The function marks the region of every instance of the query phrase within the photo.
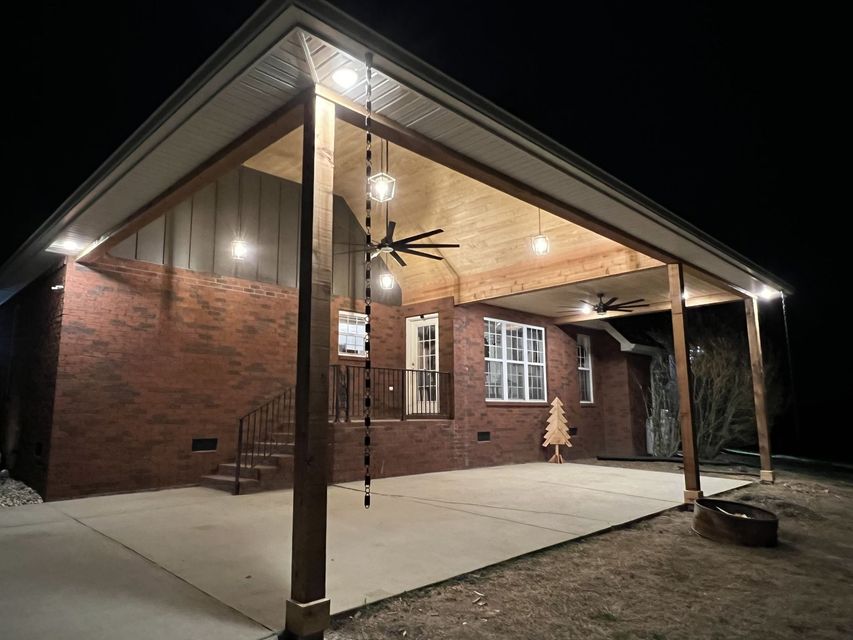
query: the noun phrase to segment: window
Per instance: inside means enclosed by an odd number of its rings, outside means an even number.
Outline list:
[[[499,401],[538,402],[546,400],[545,356],[544,328],[488,318],[484,318],[485,394],[487,400]]]
[[[580,392],[580,403],[593,403],[593,386],[592,371],[591,344],[589,335],[578,334],[577,341],[578,376]]]
[[[366,353],[365,340],[367,316],[361,313],[341,310],[339,314],[338,337],[338,351],[339,355],[362,357],[366,357]]]

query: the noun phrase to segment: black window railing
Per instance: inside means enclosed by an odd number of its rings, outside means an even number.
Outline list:
[[[452,418],[453,406],[453,386],[451,373],[425,370],[371,367],[372,413],[373,419]],[[351,421],[360,419],[363,415],[365,383],[365,370],[363,366],[343,365],[330,365],[329,417],[333,421]]]

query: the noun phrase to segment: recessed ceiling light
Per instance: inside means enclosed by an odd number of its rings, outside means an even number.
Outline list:
[[[349,89],[355,84],[358,78],[357,72],[353,69],[344,67],[337,70],[332,74],[332,80],[339,86],[344,89]]]

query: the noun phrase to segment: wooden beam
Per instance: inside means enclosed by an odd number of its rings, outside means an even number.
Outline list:
[[[246,132],[143,207],[126,218],[120,225],[109,232],[106,239],[77,258],[78,262],[91,263],[106,255],[109,250],[207,185],[297,128],[302,124],[303,110],[308,94],[304,93]]]
[[[744,300],[745,308],[752,377],[755,414],[761,466],[760,477],[761,482],[773,482],[775,478],[772,464],[769,431],[766,406],[765,389],[765,378],[758,312],[758,300],[754,298]]]
[[[624,312],[611,312],[601,315],[595,313],[589,314],[575,314],[559,317],[554,320],[555,324],[567,324],[578,323],[590,320],[602,320],[629,315],[634,316],[651,313],[670,311],[672,307],[668,299],[666,302],[650,303],[648,307],[635,309],[631,314]],[[732,302],[741,299],[740,295],[724,292],[689,298],[685,301],[683,306],[689,308]]]
[[[600,220],[584,210],[560,201],[517,180],[463,155],[439,143],[402,126],[392,120],[381,115],[373,114],[373,129],[376,135],[389,141],[530,204],[633,249],[662,262],[674,262],[676,258],[655,247]],[[317,87],[317,93],[338,104],[337,114],[340,119],[360,128],[364,128],[365,111],[364,107],[324,87]]]
[[[300,231],[300,245],[296,379],[293,512],[292,520],[291,593],[288,601],[284,638],[296,639],[322,637],[322,630],[328,623],[329,602],[325,594],[328,463],[328,404],[330,341],[330,305],[332,281],[332,253],[335,110],[333,104],[318,96],[304,103],[304,126]]]
[[[702,496],[697,453],[696,435],[694,429],[694,415],[692,393],[692,375],[689,364],[689,354],[683,301],[684,285],[683,265],[679,263],[667,264],[673,332],[674,355],[679,399],[679,421],[681,429],[684,474],[685,480],[684,502],[691,503]]]
[[[514,263],[470,276],[460,276],[457,282],[434,282],[432,286],[404,287],[404,303],[408,304],[445,297],[453,296],[457,304],[477,302],[589,280],[661,266],[658,261],[628,248],[620,247],[583,255],[573,255],[569,258],[558,255],[532,262]]]

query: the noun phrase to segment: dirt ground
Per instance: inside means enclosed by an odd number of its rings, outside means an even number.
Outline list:
[[[645,640],[758,638],[853,639],[853,474],[781,469],[775,485],[752,485],[725,494],[727,498],[748,502],[774,511],[780,518],[780,544],[777,548],[757,549],[724,545],[699,537],[691,531],[692,512],[673,510],[631,526],[562,545],[377,604],[336,618],[327,637],[332,640],[431,639],[640,639]],[[676,463],[637,463],[641,468],[674,471]],[[728,475],[745,468],[719,468],[714,470]]]

